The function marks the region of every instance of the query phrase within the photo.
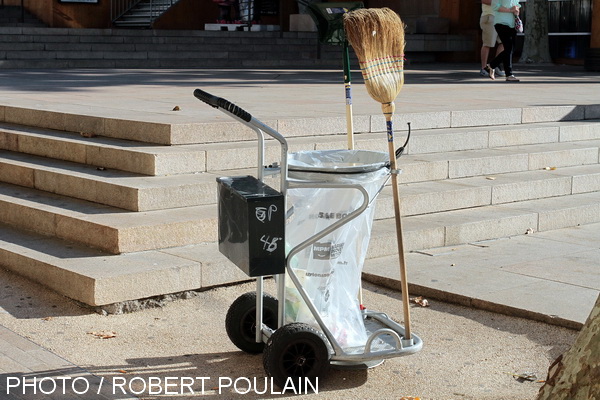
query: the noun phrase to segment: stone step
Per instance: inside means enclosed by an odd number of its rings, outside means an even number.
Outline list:
[[[335,68],[342,68],[342,47],[326,45],[319,46],[316,33],[286,32],[282,34],[278,32],[229,32],[225,33],[196,30],[185,31],[122,29],[85,29],[6,27],[0,29],[1,41],[12,44],[0,53],[0,68],[43,68],[58,67],[62,68],[81,67],[108,68],[187,68],[292,67],[296,68],[305,66]],[[149,26],[150,20],[143,21],[136,16],[123,23],[137,25],[140,21]]]
[[[399,161],[399,167],[406,172],[398,178],[402,182],[432,180],[541,169],[547,167],[571,166],[598,163],[600,140],[583,141],[507,147],[501,148],[452,151],[444,151],[436,153],[419,154],[417,145],[413,145]],[[241,168],[254,168],[256,164],[256,144],[251,142],[240,142],[228,144],[211,144],[204,147],[206,151],[206,171],[227,170],[229,165]],[[306,150],[330,150],[344,148],[346,141],[345,135],[324,137],[289,138],[290,152]],[[381,133],[356,135],[355,148],[388,153],[387,144]],[[280,148],[271,140],[266,146],[265,159],[269,162],[279,159]],[[421,132],[415,132],[411,139],[418,137]],[[465,141],[465,147],[471,147],[469,141]],[[453,144],[448,148],[455,148]]]
[[[593,164],[598,163],[598,156],[600,148],[600,140],[594,141],[587,141],[506,147],[506,148],[441,153],[428,157],[424,155],[424,159],[432,158],[437,160],[441,157],[448,160],[448,175],[449,179],[530,170],[538,170],[548,167],[553,168],[557,167]]]
[[[443,302],[450,301],[469,307],[487,307],[492,311],[529,319],[536,319],[551,324],[559,324],[572,329],[579,329],[585,322],[598,294],[597,274],[598,254],[594,241],[599,239],[598,231],[600,227],[597,223],[584,226],[519,236],[430,249],[407,254],[405,259],[410,293]],[[362,280],[399,290],[401,286],[399,260],[397,255],[366,260],[363,270]],[[568,299],[563,307],[557,307],[558,297]],[[588,305],[584,311],[572,304]]]
[[[168,175],[201,172],[206,171],[205,150],[194,146],[161,146],[96,136],[92,137],[84,137],[89,134],[86,130],[78,134],[54,130],[7,124],[0,124],[0,149],[89,165],[148,175]]]
[[[128,29],[85,29],[29,27],[0,27],[0,41],[15,43],[14,47],[0,53],[0,68],[72,68],[76,67],[113,68],[255,68],[342,68],[343,59],[341,46],[319,44],[317,32],[271,32],[267,31],[247,32],[230,32],[195,30],[169,30],[133,29],[141,26],[150,27],[150,19],[133,16],[117,23]],[[434,52],[469,51],[473,46],[473,38],[468,35],[430,34],[407,34],[407,51],[411,52],[411,61],[430,60]],[[93,47],[89,50],[78,50],[76,45],[82,43],[126,43],[133,44],[148,43],[155,44],[152,49],[140,49],[116,51]],[[73,44],[72,48],[52,49],[51,47],[36,51],[24,51],[20,46],[29,43],[48,43],[52,42]],[[169,50],[161,46],[175,43],[196,44],[195,50]],[[351,62],[354,68],[358,66],[356,57],[351,53]]]
[[[96,248],[109,253],[115,254],[173,247],[217,240],[216,218],[216,210],[214,206],[197,206],[139,213],[127,211],[23,187],[0,183],[0,223],[49,236],[55,237]]]
[[[285,33],[283,39],[278,35],[260,37],[260,43],[232,31],[228,36],[216,36],[212,33],[206,32],[201,36],[194,31],[188,35],[174,34],[170,31],[157,33],[153,35],[143,34],[152,31],[119,29],[113,32],[101,30],[51,31],[45,34],[21,32],[20,28],[5,28],[0,27],[0,43],[4,43],[7,50],[27,50],[27,45],[32,44],[40,45],[47,50],[57,45],[71,45],[75,46],[88,45],[87,49],[104,50],[107,44],[119,49],[123,46],[136,51],[161,50],[174,51],[180,49],[212,51],[223,51],[223,46],[244,45],[266,47],[272,49],[276,46],[292,46],[278,49],[282,52],[293,52],[296,48],[312,49],[318,44],[316,36],[306,36],[298,35],[290,36]],[[339,46],[324,46],[322,53],[340,54]],[[14,30],[11,32],[5,32],[10,29]],[[253,32],[252,35],[261,35]]]
[[[230,175],[232,171],[225,171],[228,165],[244,166],[243,153],[233,144],[221,150],[219,162],[214,162],[213,151],[205,150],[207,154],[207,165],[198,165],[203,173],[184,174],[152,177],[105,168],[116,163],[101,159],[95,150],[99,167],[94,166],[86,157],[87,152],[83,148],[79,153],[67,152],[68,157],[77,161],[65,161],[0,150],[0,181],[37,189],[133,211],[147,211],[215,203],[214,183],[217,176]],[[470,188],[471,196],[459,195],[460,199],[476,200],[486,198],[485,183],[480,183],[481,176],[526,171],[536,171],[545,168],[553,169],[572,166],[598,164],[600,151],[600,140],[522,146],[498,149],[462,151],[420,156],[407,156],[400,161],[400,167],[408,169],[409,173],[400,175],[400,183],[414,183],[406,186],[406,193],[430,194],[442,192],[444,196],[441,200],[443,204],[449,204],[445,197],[458,186],[464,191],[466,186],[479,186],[480,195],[474,194],[474,189]],[[538,175],[546,180],[548,174],[532,173],[521,177],[517,174],[507,176],[531,183],[538,180]],[[255,171],[248,165],[249,169],[235,169],[235,175],[254,175]],[[48,156],[56,151],[33,140]],[[27,146],[27,141],[17,142],[13,149]],[[291,148],[305,149],[310,146],[295,143]],[[471,176],[480,176],[473,181],[462,179]],[[254,153],[247,164],[255,164],[255,157]],[[277,147],[271,146],[271,153],[276,153]],[[256,150],[247,151],[248,158]],[[56,149],[63,154],[67,148]],[[81,145],[81,140],[76,140],[74,145]],[[297,142],[306,142],[308,138],[303,138]],[[506,174],[497,182],[505,180]],[[420,179],[424,182],[415,185]]]
[[[117,313],[134,309],[134,307],[106,307],[112,304],[210,287],[248,280],[247,276],[220,254],[215,243],[207,244],[197,244],[178,248],[113,255],[56,238],[47,237],[36,233],[17,230],[9,226],[0,224],[0,265],[43,285],[59,293],[91,306],[100,306],[108,312]]]
[[[145,122],[94,116],[83,116],[54,109],[28,114],[27,107],[6,106],[0,108],[3,119],[28,119],[34,124],[47,124],[60,131],[3,124],[0,129],[0,155],[0,181],[0,206],[0,262],[20,273],[90,305],[105,305],[245,280],[246,276],[217,252],[216,177],[254,174],[256,161],[255,134],[239,123],[179,124]],[[416,113],[399,117],[397,127],[409,118],[424,129],[414,129],[411,143],[398,165],[405,172],[399,176],[406,251],[449,246],[600,221],[600,137],[598,115],[580,107],[552,107],[506,110],[512,124],[499,125],[493,118],[472,119],[478,112]],[[344,148],[346,140],[344,118],[270,121],[290,139],[290,150]],[[397,254],[391,187],[384,188],[379,198],[368,256],[372,260]],[[382,116],[356,117],[357,124],[365,133],[356,134],[357,148],[388,151],[381,129]],[[130,139],[148,135],[164,144],[195,143],[178,146],[163,146],[118,139],[120,130]],[[268,140],[267,161],[279,156],[279,146]],[[96,130],[114,135],[83,137]],[[396,142],[401,143],[405,132],[399,130]],[[61,288],[67,278],[73,287]]]
[[[49,113],[45,124],[82,133],[78,135],[40,128],[30,128],[5,124],[0,125],[0,148],[48,157],[150,175],[160,175],[225,170],[231,167],[240,168],[254,167],[256,163],[256,142],[253,131],[219,137],[225,140],[240,139],[234,143],[208,143],[204,145],[168,146],[153,146],[142,143],[101,137],[87,138],[94,125],[103,123],[101,119],[91,117],[78,124],[64,115]],[[597,145],[591,139],[600,139],[600,124],[594,120],[555,123],[553,127],[548,123],[512,125],[501,128],[454,128],[415,130],[406,152],[414,166],[418,161],[435,163],[443,160],[447,155],[453,170],[448,176],[454,177],[467,173],[463,170],[470,167],[465,160],[469,157],[493,159],[494,155],[506,158],[510,152],[514,158],[521,152],[529,152],[537,154],[531,156],[532,169],[539,168],[545,161],[539,154],[554,151],[556,156],[569,159],[575,156],[591,157],[592,148]],[[326,150],[343,148],[346,144],[346,134],[308,137],[294,137],[295,131],[289,131],[289,138],[291,151],[310,150]],[[356,148],[387,152],[387,142],[382,139],[383,132],[355,134]],[[544,147],[511,147],[507,136],[512,136],[515,131],[521,133],[515,143],[548,143],[552,140],[576,140],[571,144],[564,143],[552,150],[549,144]],[[129,125],[137,127],[141,135],[144,127],[151,127],[146,136],[150,136],[153,128],[157,131],[166,132],[174,128],[164,124],[133,123]],[[280,156],[278,145],[273,141],[267,140],[267,162]],[[218,141],[218,131],[213,131],[213,124],[206,124],[201,136],[208,141]],[[127,120],[110,128],[109,135],[127,126]],[[484,151],[491,142],[508,147]],[[551,155],[545,166],[559,166]],[[399,144],[404,141],[404,131],[397,134]],[[502,133],[505,137],[502,141],[491,138]],[[12,116],[26,113],[21,109]],[[35,124],[36,120],[29,118],[28,123]],[[523,156],[519,160],[522,164],[527,162]],[[11,122],[21,119],[15,116]],[[53,116],[57,117],[54,122],[50,122]],[[529,132],[532,136],[524,141]],[[478,157],[476,150],[482,151]],[[235,150],[233,159],[231,149]],[[464,151],[475,149],[471,153]]]
[[[141,212],[130,212],[100,204],[49,193],[59,185],[50,188],[43,185],[52,185],[53,178],[43,178],[52,172],[43,170],[35,171],[40,177],[37,184],[35,178],[28,178],[36,189],[0,183],[0,222],[22,229],[31,230],[84,244],[114,254],[165,248],[216,240],[217,212],[214,204],[197,205]],[[555,170],[529,171],[437,181],[402,184],[399,189],[402,215],[409,217],[544,198],[567,196],[571,194],[598,191],[600,184],[600,164],[585,166],[559,168]],[[125,192],[120,186],[108,187],[98,181],[95,186],[75,175],[67,178],[61,190],[67,195],[94,196],[97,201],[125,203],[127,197],[118,190]],[[146,206],[152,208],[153,201],[172,206],[177,206],[178,196],[187,199],[205,198],[205,203],[213,203],[216,198],[215,174],[191,189],[193,195],[185,196],[184,190],[157,189],[149,190]],[[379,197],[375,219],[391,221],[394,215],[390,187],[385,187]],[[13,182],[21,185],[28,180],[15,173]],[[77,193],[78,188],[83,188],[81,194]]]
[[[76,52],[88,52],[99,53],[89,58],[98,59],[107,59],[127,56],[133,59],[159,58],[169,56],[173,56],[178,52],[183,54],[179,58],[183,57],[198,58],[197,52],[223,52],[223,44],[215,43],[204,43],[196,41],[177,43],[148,43],[144,40],[140,43],[132,43],[124,41],[118,42],[114,39],[101,42],[95,42],[91,40],[75,43],[70,42],[68,36],[62,40],[57,37],[52,37],[54,41],[47,40],[43,42],[0,42],[0,51],[13,52],[10,58],[28,58],[49,59],[74,57]],[[260,53],[277,51],[281,57],[288,60],[294,53],[314,51],[314,45],[305,43],[299,43],[280,49],[280,45],[276,43],[264,43],[251,46],[253,52]],[[37,55],[33,52],[45,52]],[[237,53],[229,53],[234,57]],[[124,52],[131,53],[126,55],[122,54]]]
[[[116,255],[106,254],[101,251],[31,232],[25,232],[0,223],[0,264],[15,272],[45,285],[62,294],[92,306],[97,306],[112,313],[126,308],[129,301],[243,281],[249,278],[219,253],[215,242],[190,244],[186,246]],[[406,252],[436,247],[449,246],[572,226],[600,221],[600,192],[564,197],[490,206],[403,218],[403,233]],[[392,260],[397,253],[395,223],[391,220],[375,221],[364,271],[386,257]]]
[[[544,231],[593,223],[600,222],[600,192],[594,192],[492,205],[427,214],[403,217],[403,227],[405,247],[406,251],[413,251],[436,247],[441,247],[525,234],[529,232]],[[394,237],[396,228],[393,219],[375,220],[367,257],[374,258],[397,254],[397,246]]]
[[[543,143],[553,139],[558,125],[558,134],[561,141],[596,139],[600,138],[599,118],[598,109],[592,106],[554,106],[542,109],[534,108],[518,108],[504,110],[515,117],[506,122],[499,122],[494,119],[476,118],[486,112],[479,110],[468,111],[420,112],[399,114],[394,121],[398,137],[406,133],[406,123],[411,122],[414,133],[411,152],[422,153],[506,146],[521,144]],[[83,105],[74,111],[72,106],[59,103],[0,104],[0,122],[72,132],[80,132],[106,137],[163,145],[199,144],[225,142],[256,141],[256,134],[251,129],[222,115],[209,112],[199,103],[192,103],[195,107],[174,113],[171,108],[156,112],[140,112],[139,119],[134,120],[121,113],[116,116],[113,109],[100,110]],[[340,141],[346,133],[346,117],[340,116],[313,118],[291,118],[261,121],[277,130],[287,138],[328,135],[340,135]],[[381,114],[368,115],[355,115],[353,119],[357,141],[363,140],[365,133],[386,133],[385,121]],[[208,122],[198,123],[198,115],[209,115]],[[529,128],[537,129],[526,133]],[[555,126],[543,123],[552,122]]]
[[[77,53],[86,52],[95,53],[88,58],[95,59],[108,59],[113,58],[124,52],[131,52],[128,56],[132,58],[145,59],[172,57],[183,58],[199,58],[200,54],[195,52],[224,52],[223,44],[215,43],[200,43],[193,41],[186,43],[118,43],[111,42],[103,43],[88,41],[81,43],[74,43],[61,40],[54,42],[49,41],[43,42],[16,42],[2,43],[2,51],[12,52],[6,56],[13,59],[24,58],[52,59],[61,58],[75,58]],[[281,45],[274,43],[252,44],[245,52],[237,52],[227,51],[231,59],[251,51],[259,57],[268,53],[277,52],[278,56],[288,59],[293,55],[302,52],[314,52],[314,45],[303,43],[292,44],[288,43],[286,47],[280,49]],[[87,57],[90,53],[84,53]],[[177,52],[182,54],[177,56]]]
[[[408,172],[399,179],[423,180],[452,178],[480,173],[491,173],[502,172],[498,168],[505,168],[504,172],[540,168],[551,166],[586,164],[594,161],[594,150],[599,144],[593,140],[582,140],[590,138],[600,140],[600,125],[595,121],[574,121],[558,123],[551,127],[549,123],[527,124],[518,127],[458,128],[415,130],[402,161],[402,168]],[[149,175],[169,175],[224,170],[232,168],[256,168],[256,141],[247,134],[238,136],[244,141],[180,146],[154,146],[143,143],[102,137],[89,137],[87,126],[81,124],[81,135],[53,130],[6,124],[0,124],[0,149],[36,155],[102,167]],[[340,149],[346,146],[346,135],[329,135],[305,137],[289,137],[290,151]],[[387,152],[387,143],[382,137],[384,133],[365,133],[355,135],[356,148],[368,150]],[[266,161],[270,162],[279,159],[279,146],[273,141],[267,141]],[[519,132],[517,144],[530,143],[543,143],[539,145],[509,146],[508,136],[512,136],[514,132]],[[502,141],[491,139],[495,133],[508,133]],[[56,123],[72,129],[78,128],[73,122]],[[486,149],[491,142],[505,146],[494,149]],[[572,142],[550,144],[551,140],[577,140]],[[399,143],[404,141],[404,132],[397,134]],[[217,140],[216,134],[210,140]]]
[[[22,36],[34,37],[37,39],[55,37],[73,37],[72,42],[78,42],[81,38],[90,39],[95,37],[95,41],[103,41],[110,37],[117,38],[128,38],[142,42],[149,40],[157,44],[171,41],[181,41],[190,43],[208,38],[215,38],[215,40],[225,40],[231,43],[249,42],[254,38],[261,37],[266,39],[283,41],[292,40],[317,43],[319,37],[313,32],[269,32],[253,32],[251,36],[243,32],[229,32],[225,35],[219,32],[196,30],[173,30],[169,29],[159,30],[155,29],[141,30],[133,29],[89,28],[58,28],[38,27],[32,28],[22,27],[0,27],[0,35],[17,37]]]
[[[578,121],[569,121],[526,123],[500,126],[492,126],[465,128],[429,129],[416,131],[409,144],[408,149],[408,154],[423,154],[452,151],[469,150],[549,143],[600,139],[600,125],[598,120],[582,120]]]
[[[565,196],[596,191],[600,190],[600,164],[560,168],[554,170],[527,171],[436,181],[411,183],[398,185],[401,202],[401,215],[406,216],[421,215],[433,213],[539,199],[544,198]],[[386,188],[381,194],[375,216],[376,219],[391,219],[394,215],[390,190]]]
[[[146,211],[211,204],[215,204],[215,182],[218,175],[209,173],[151,177],[75,163],[4,151],[0,151],[0,181],[97,203],[131,211]]]
[[[16,106],[6,105],[0,107],[4,110],[0,115],[3,115],[2,122],[19,125],[70,132],[80,132],[90,136],[96,135],[111,138],[136,141],[143,143],[162,145],[202,143],[204,138],[199,138],[197,132],[208,131],[208,135],[216,135],[225,128],[218,128],[217,124],[189,123],[180,124],[159,122],[156,116],[148,112],[148,118],[143,121],[130,120],[124,116],[120,118],[98,116],[94,110],[71,112],[63,110],[44,109],[44,106]]]

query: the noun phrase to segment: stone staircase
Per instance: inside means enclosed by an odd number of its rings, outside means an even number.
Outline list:
[[[216,177],[255,174],[256,152],[255,134],[238,123],[167,124],[96,117],[6,106],[0,132],[0,264],[78,301],[110,310],[119,303],[241,281],[248,278],[220,254],[217,248]],[[600,114],[597,106],[557,106],[504,109],[502,122],[492,114],[473,111],[407,113],[397,117],[396,128],[411,120],[413,131],[407,154],[400,159],[400,183],[405,243],[409,251],[525,234],[600,221]],[[267,121],[288,137],[291,151],[345,148],[346,138],[338,128],[346,123],[343,117],[327,124],[317,119],[303,119],[299,130],[285,120]],[[367,264],[397,254],[390,187],[386,187],[379,196]],[[383,140],[385,125],[382,115],[359,116],[357,126],[367,126],[366,132],[355,135],[357,149],[387,151],[387,142]],[[280,147],[267,140],[267,160],[276,161]],[[404,134],[398,131],[398,143]]]
[[[19,27],[0,27],[0,68],[20,69],[25,68],[171,68],[342,68],[342,46],[319,44],[317,32],[275,32],[259,31],[255,32],[186,30],[116,29],[86,29]],[[432,61],[435,52],[472,51],[474,38],[455,35],[437,35],[415,34],[407,38],[407,52],[409,61]]]
[[[171,7],[176,4],[179,0],[141,0],[113,22],[115,26],[122,27],[150,28],[155,20],[167,11]]]
[[[285,32],[281,38],[279,32],[228,32],[195,30],[187,31],[124,29],[91,29],[0,27],[0,68],[243,68],[276,67],[302,68],[306,66],[340,68],[342,64],[342,51],[340,46],[319,45],[316,33]]]

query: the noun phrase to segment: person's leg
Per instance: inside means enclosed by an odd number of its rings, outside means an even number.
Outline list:
[[[500,64],[495,70],[496,76],[505,76],[504,70],[502,64]],[[495,55],[494,57],[500,54],[504,49],[504,48],[498,37],[498,46],[496,49]]]
[[[504,65],[504,69],[507,76],[512,74],[512,59],[514,44],[513,32],[517,32],[513,29],[506,25],[500,24],[495,25],[495,26],[504,48],[503,52],[493,60],[496,61],[495,66],[497,66],[502,62]]]
[[[489,56],[490,48],[492,48],[496,45],[497,39],[497,34],[495,29],[493,25],[493,15],[482,15],[480,18],[480,27],[482,31],[482,45],[480,53],[481,59],[481,70],[484,70],[487,64]]]
[[[506,43],[504,47],[505,47],[504,56],[504,69],[507,77],[513,75],[512,66],[512,62],[514,50],[516,39],[516,30],[513,28],[507,27],[507,35],[506,42],[504,39],[502,43]]]
[[[512,57],[512,48],[511,31],[515,30],[503,24],[496,24],[495,27],[499,37],[503,45],[503,51],[496,55],[496,57],[489,63],[490,67],[494,69],[500,65],[500,63],[504,63],[504,68],[507,75],[509,75],[509,70],[512,74],[512,61],[510,60]]]
[[[499,43],[496,50],[495,56],[497,56],[504,51],[504,47],[502,43]]]
[[[490,49],[488,46],[482,45],[480,53],[481,55],[481,69],[484,69],[487,63],[487,62],[489,55]]]

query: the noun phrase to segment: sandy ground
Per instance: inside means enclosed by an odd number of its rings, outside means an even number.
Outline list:
[[[224,321],[227,309],[238,296],[254,289],[254,284],[243,284],[209,290],[188,299],[173,302],[162,308],[148,309],[131,314],[103,316],[4,270],[0,270],[0,324],[99,376],[135,379],[132,387],[137,391],[152,377],[205,377],[203,393],[200,379],[194,386],[197,396],[139,396],[144,399],[237,398],[287,398],[275,387],[265,386],[262,355],[248,355],[238,350],[225,335]],[[336,399],[397,399],[408,396],[440,400],[461,399],[494,400],[509,399],[522,400],[535,398],[542,383],[515,378],[514,374],[531,373],[544,380],[550,362],[567,349],[574,340],[578,332],[541,323],[434,301],[429,301],[430,307],[411,306],[412,328],[424,341],[423,350],[417,354],[389,360],[374,369],[354,371],[332,370],[325,379],[320,381],[317,394],[299,395],[291,398]],[[364,301],[368,308],[390,314],[393,318],[402,319],[400,293],[365,283]],[[226,386],[227,378],[239,384],[237,390]],[[251,379],[258,377],[257,386],[249,387],[245,378]],[[114,338],[102,339],[98,335],[114,333]],[[266,282],[269,292],[274,293],[272,282]],[[66,371],[45,371],[48,376]]]

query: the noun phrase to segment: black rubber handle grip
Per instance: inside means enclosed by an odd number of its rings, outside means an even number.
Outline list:
[[[407,122],[408,128],[408,132],[407,137],[405,142],[400,148],[396,149],[395,154],[397,160],[403,153],[409,141],[411,133],[411,122]]]
[[[234,104],[222,98],[213,95],[200,89],[194,89],[194,96],[200,100],[206,103],[215,108],[221,108],[233,114],[246,122],[250,122],[251,118],[252,118],[251,114]]]

